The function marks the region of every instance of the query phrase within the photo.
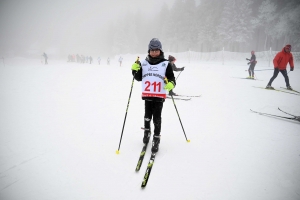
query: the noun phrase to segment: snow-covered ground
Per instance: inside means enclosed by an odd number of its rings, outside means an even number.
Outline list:
[[[191,142],[186,142],[173,102],[168,98],[164,104],[162,116],[162,136],[160,148],[155,161],[147,187],[143,189],[140,187],[150,155],[150,147],[140,171],[136,174],[135,169],[142,146],[144,103],[140,98],[141,90],[140,83],[135,80],[119,155],[116,154],[120,139],[132,79],[130,67],[133,61],[124,59],[122,68],[115,60],[109,65],[68,63],[64,61],[49,60],[49,65],[43,65],[39,59],[10,58],[0,62],[0,200],[107,200],[132,199],[213,200],[300,200],[300,122],[264,116],[251,112],[250,109],[277,115],[288,116],[277,109],[278,107],[295,115],[300,116],[300,96],[279,92],[260,89],[251,86],[266,86],[273,73],[273,70],[256,71],[257,80],[238,79],[248,76],[246,61],[236,62],[206,62],[190,63],[176,62],[178,67],[186,66],[185,70],[180,74],[174,91],[179,94],[202,95],[189,101],[175,101],[187,137]],[[296,62],[294,71],[289,73],[291,85],[294,89],[300,91],[300,69]],[[284,79],[280,73],[273,83],[274,88],[285,87]],[[258,62],[256,69],[272,69],[267,63]]]

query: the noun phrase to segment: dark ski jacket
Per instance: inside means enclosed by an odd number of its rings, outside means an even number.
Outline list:
[[[149,55],[147,56],[145,60],[151,65],[155,65],[168,60],[164,58],[164,54],[165,53],[161,52],[160,56],[156,58],[153,58]],[[176,84],[176,83],[172,67],[171,63],[169,63],[166,69],[166,72],[165,77],[169,80],[167,81],[172,81],[174,84],[174,88]],[[139,71],[132,70],[132,74],[137,81],[142,81],[142,68],[140,65],[141,68]],[[165,100],[164,98],[154,97],[142,97],[143,100],[154,101],[164,102]],[[139,63],[140,64],[141,66],[141,63]]]
[[[183,71],[184,67],[180,68],[177,68],[175,64],[176,63],[172,64],[170,61],[170,63],[172,67],[173,71]]]
[[[247,63],[251,65],[251,66],[255,66],[256,64],[257,63],[255,54],[253,54],[250,59],[247,59],[251,62]]]

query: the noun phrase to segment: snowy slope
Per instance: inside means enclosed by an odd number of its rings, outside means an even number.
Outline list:
[[[134,82],[132,94],[119,155],[115,153],[118,147],[132,79],[130,68],[133,61],[124,60],[122,67],[114,60],[110,66],[105,65],[69,63],[62,61],[49,60],[49,65],[44,65],[38,60],[17,58],[5,60],[5,66],[0,63],[0,200],[46,200],[151,199],[168,199],[257,200],[296,200],[300,199],[300,123],[287,120],[263,116],[250,112],[250,109],[277,115],[288,116],[278,111],[278,107],[295,115],[300,116],[300,96],[259,89],[251,86],[266,86],[273,73],[273,70],[257,71],[256,75],[259,81],[234,78],[248,76],[246,62],[228,62],[223,65],[219,62],[176,63],[178,67],[187,66],[177,80],[176,93],[203,96],[187,101],[175,101],[185,130],[190,143],[186,141],[172,101],[168,98],[164,105],[162,117],[162,136],[160,148],[146,189],[142,190],[140,187],[150,154],[150,148],[139,173],[135,173],[135,169],[142,146],[144,103],[140,98],[141,92],[140,83]],[[291,85],[294,89],[300,91],[300,69],[296,63],[295,71],[289,73]],[[273,83],[275,88],[286,85],[280,73]],[[270,69],[266,63],[259,62],[255,69]]]

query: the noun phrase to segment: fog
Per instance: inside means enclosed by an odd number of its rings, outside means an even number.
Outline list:
[[[105,55],[105,50],[109,44],[106,40],[107,30],[110,24],[112,24],[118,17],[128,13],[142,12],[144,16],[150,18],[156,15],[162,5],[166,2],[168,6],[171,6],[174,0],[153,0],[149,1],[133,0],[105,0],[107,1],[91,0],[84,1],[76,0],[66,0],[62,1],[54,0],[50,1],[28,0],[21,1],[9,0],[1,0],[0,5],[0,55],[5,55],[9,54],[18,55],[31,55],[40,54],[45,51],[51,54],[63,54],[64,57],[66,53],[87,53],[97,51]]]
[[[49,59],[67,59],[67,55],[74,54],[89,56],[111,57],[122,54],[139,54],[148,52],[147,45],[152,38],[157,37],[162,41],[164,51],[175,52],[185,52],[189,51],[200,52],[217,52],[223,50],[233,52],[268,51],[279,51],[287,44],[292,44],[292,52],[300,52],[300,5],[299,0],[173,0],[117,0],[101,1],[93,0],[81,1],[77,0],[51,1],[43,1],[31,0],[17,1],[1,0],[0,5],[0,57],[25,57],[36,58],[45,52],[49,55]]]

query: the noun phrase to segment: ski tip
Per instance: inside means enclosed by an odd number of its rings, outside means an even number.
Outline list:
[[[187,140],[188,144],[190,141],[191,140]]]
[[[118,149],[116,152],[116,154],[119,154],[120,153]]]

